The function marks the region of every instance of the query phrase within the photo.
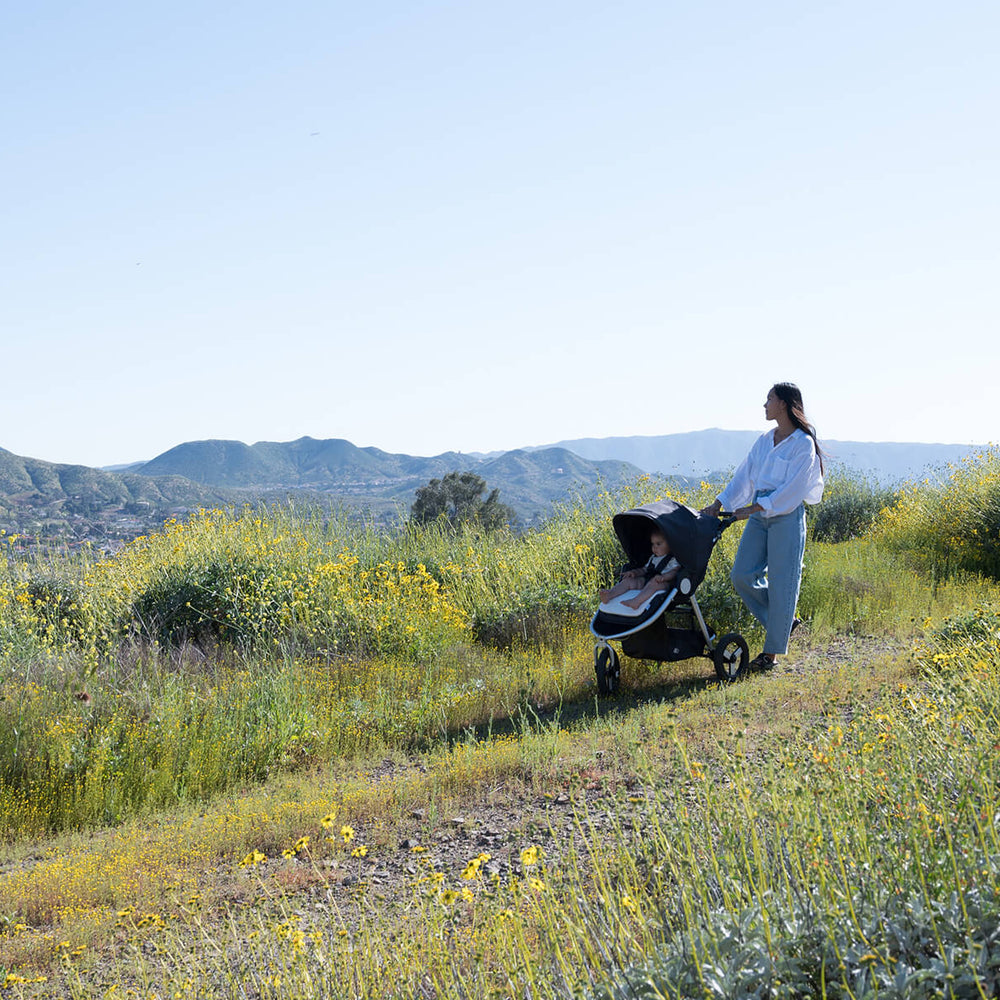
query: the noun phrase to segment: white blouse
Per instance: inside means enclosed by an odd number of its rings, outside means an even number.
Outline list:
[[[774,430],[768,430],[759,437],[727,486],[718,496],[724,510],[731,511],[752,502],[758,491],[771,491],[765,496],[758,496],[756,501],[763,509],[763,517],[773,517],[789,513],[802,503],[817,504],[822,496],[824,484],[819,457],[812,438],[802,430],[797,429],[775,447],[773,440]]]

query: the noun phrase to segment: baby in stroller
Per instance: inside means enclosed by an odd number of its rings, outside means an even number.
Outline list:
[[[705,577],[711,552],[733,519],[704,515],[672,500],[661,500],[613,515],[612,525],[631,567],[637,567],[648,559],[643,569],[627,571],[616,586],[599,592],[602,601],[591,622],[591,631],[597,641],[594,649],[595,669],[599,691],[611,695],[620,685],[621,660],[611,641],[620,641],[623,656],[657,662],[672,662],[704,656],[712,660],[719,680],[731,681],[742,675],[749,658],[746,640],[737,632],[727,632],[720,639],[705,621],[695,592]],[[643,587],[643,591],[630,598],[626,595]]]
[[[622,605],[635,609],[641,609],[654,593],[665,589],[676,576],[681,564],[672,555],[668,540],[660,529],[654,527],[650,534],[651,557],[643,567],[625,570],[617,584],[610,588],[600,589],[599,594],[602,604],[606,604],[625,593],[636,590],[641,590],[635,597],[621,602]]]

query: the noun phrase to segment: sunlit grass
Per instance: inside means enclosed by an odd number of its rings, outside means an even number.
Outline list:
[[[0,882],[0,960],[13,995],[244,996],[468,995],[727,996],[758,988],[770,996],[891,994],[898,979],[902,995],[990,995],[978,930],[996,917],[994,764],[1000,591],[967,565],[933,556],[925,573],[897,532],[925,532],[924,514],[953,486],[925,486],[920,508],[902,500],[867,539],[809,546],[799,611],[806,621],[783,670],[736,685],[718,685],[708,660],[662,665],[627,662],[621,698],[597,700],[587,623],[597,587],[612,578],[622,558],[609,521],[616,511],[666,494],[666,485],[643,479],[630,491],[566,509],[527,535],[404,528],[390,534],[292,511],[206,512],[133,544],[111,561],[14,559],[0,585],[3,691],[0,707],[0,826],[8,847]],[[400,830],[429,835],[458,813],[490,802],[524,817],[497,859],[460,845],[431,859],[415,852],[405,889],[386,899],[369,878],[379,864],[398,863]],[[712,625],[761,638],[727,581],[741,527],[725,532],[698,595]],[[992,457],[962,474],[989,482]],[[696,507],[712,493],[706,485],[687,499]]]
[[[377,534],[346,521],[291,511],[201,512],[185,523],[168,523],[161,534],[138,539],[109,561],[15,565],[0,587],[0,624],[8,636],[6,697],[0,704],[0,760],[7,768],[0,794],[0,835],[13,836],[121,820],[140,811],[203,798],[233,785],[334,755],[347,757],[418,748],[455,731],[579,693],[590,680],[579,636],[582,612],[621,553],[611,554],[610,511],[639,501],[640,493],[604,499],[595,511],[575,506],[529,534],[453,532],[437,526]],[[498,655],[475,642],[475,637],[505,637]],[[657,497],[658,485],[645,480],[635,488]],[[551,651],[545,658],[534,656],[540,642]]]
[[[443,995],[511,990],[553,997],[592,987],[598,996],[627,996],[649,981],[666,996],[724,996],[765,983],[778,995],[807,996],[823,980],[829,996],[859,995],[902,974],[907,996],[928,996],[976,966],[967,944],[1000,912],[994,748],[998,705],[996,660],[983,659],[985,648],[938,647],[930,634],[922,665],[885,668],[863,691],[829,686],[838,669],[817,666],[818,689],[790,715],[783,736],[763,726],[776,700],[788,705],[794,683],[777,675],[733,687],[710,686],[684,703],[650,703],[636,710],[637,726],[614,717],[485,741],[470,741],[425,757],[426,773],[405,769],[388,786],[345,781],[294,801],[293,785],[226,803],[209,815],[145,829],[152,842],[139,847],[133,830],[105,848],[110,882],[136,865],[165,880],[167,892],[143,896],[121,876],[120,895],[104,900],[104,932],[121,934],[120,959],[95,964],[88,955],[102,941],[71,886],[103,866],[73,854],[35,867],[37,883],[20,891],[44,898],[44,885],[67,884],[61,938],[84,982],[150,990],[182,989],[225,998],[266,983],[275,996],[419,995],[417,983],[430,984]],[[539,801],[564,788],[570,803],[547,820],[543,836],[525,831],[505,843],[499,873],[469,847],[427,862],[416,852],[409,887],[392,900],[380,899],[365,877],[386,855],[399,856],[389,818],[434,801],[441,817],[503,780]],[[950,947],[953,972],[930,974],[914,960]],[[230,872],[210,879],[214,894],[185,876],[214,863]],[[25,947],[39,933],[29,925],[8,939]],[[715,730],[706,734],[699,718],[715,716]],[[919,673],[946,664],[946,675]]]
[[[883,511],[876,528],[876,535],[882,543],[908,556],[910,565],[932,573],[939,577],[946,577],[957,571],[1000,577],[1000,448],[991,447],[945,469],[937,480],[926,479],[923,483],[910,484],[899,491],[894,506]]]

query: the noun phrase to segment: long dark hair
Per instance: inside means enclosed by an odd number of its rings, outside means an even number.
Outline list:
[[[821,472],[824,472],[824,452],[819,444],[815,428],[807,419],[805,414],[801,390],[794,383],[787,382],[773,384],[772,390],[779,399],[785,403],[789,417],[796,428],[801,430],[812,438],[817,455],[820,461]]]

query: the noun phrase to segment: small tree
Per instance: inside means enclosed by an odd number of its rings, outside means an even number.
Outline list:
[[[445,519],[453,529],[468,524],[476,524],[488,530],[504,527],[515,518],[513,509],[499,501],[499,488],[492,489],[484,500],[482,496],[487,488],[486,480],[471,472],[451,471],[441,479],[431,479],[427,485],[416,490],[416,499],[411,509],[411,518],[415,523],[424,524]]]

